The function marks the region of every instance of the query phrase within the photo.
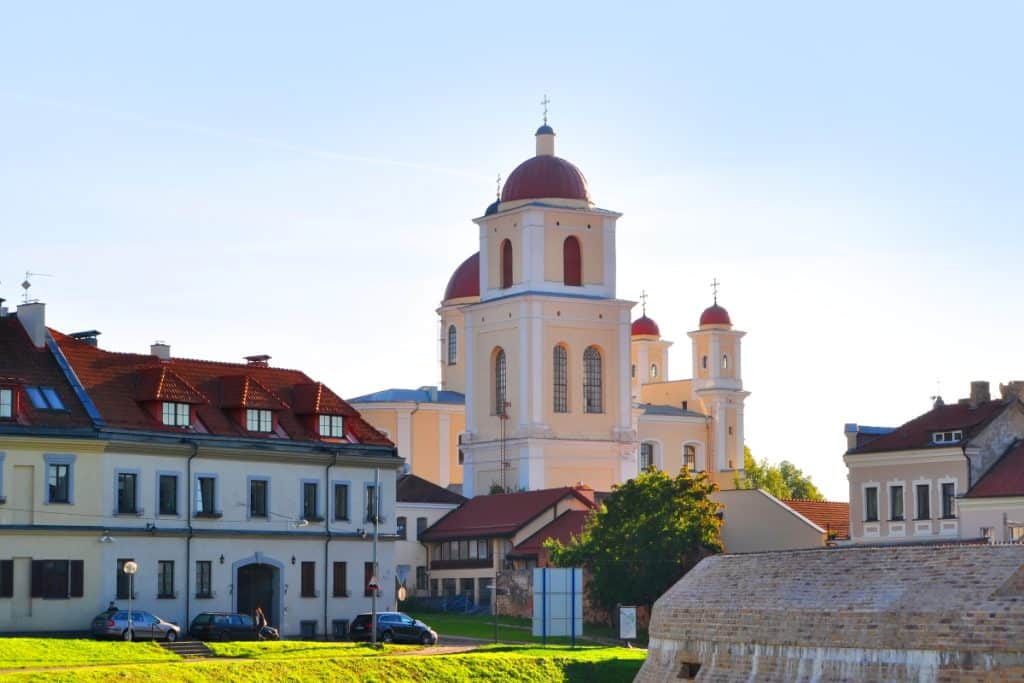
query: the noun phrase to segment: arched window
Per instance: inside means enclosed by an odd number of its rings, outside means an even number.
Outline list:
[[[564,346],[559,345],[554,347],[553,354],[553,410],[557,413],[568,413],[567,404],[567,352]]]
[[[595,346],[590,346],[584,352],[583,358],[584,362],[584,386],[585,412],[590,413],[602,413],[602,379],[601,356],[600,352]]]
[[[447,332],[447,361],[448,365],[452,365],[456,364],[457,356],[457,331],[455,325],[450,325]]]
[[[563,243],[563,254],[564,284],[568,286],[582,286],[582,269],[581,252],[579,240],[574,236],[568,236]]]
[[[721,362],[721,365],[722,369],[728,369],[729,365],[728,356],[724,354],[723,354]]]
[[[702,367],[703,369],[707,369],[708,363],[708,359],[706,355],[702,357]]]
[[[508,371],[505,360],[505,349],[499,346],[495,353],[495,415],[505,415],[506,405],[508,401],[507,385]]]
[[[684,468],[691,472],[696,470],[696,447],[693,445],[684,445]]]
[[[648,470],[654,466],[654,444],[650,442],[643,442],[640,447],[639,470],[641,472]]]
[[[511,287],[513,282],[513,248],[510,240],[506,239],[502,242],[501,249],[501,288],[504,289]]]
[[[650,367],[650,376],[653,380],[653,378],[657,378],[658,374],[658,369],[657,365],[652,363]]]
[[[502,415],[506,413],[507,393],[507,373],[506,356],[504,350],[499,347],[496,350],[494,356],[494,414],[498,415]]]

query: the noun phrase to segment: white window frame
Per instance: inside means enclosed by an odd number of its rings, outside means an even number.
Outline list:
[[[221,516],[222,512],[220,505],[220,494],[219,475],[215,473],[203,472],[196,472],[193,477],[193,487],[191,493],[193,496],[193,503],[192,516],[202,515]],[[199,502],[201,498],[200,479],[209,478],[214,479],[213,492],[212,510],[199,510]]]
[[[948,521],[959,519],[959,513],[957,499],[959,488],[959,483],[957,478],[949,476],[945,476],[937,480],[937,492],[939,493],[938,510],[939,517],[936,519]],[[949,484],[953,484],[953,499],[952,506],[953,516],[949,517],[942,516],[942,506],[943,502],[942,497],[942,490],[943,484]]]
[[[935,519],[934,514],[934,499],[932,498],[933,482],[928,479],[920,479],[912,481],[913,489],[914,513],[913,522],[930,522]],[[928,511],[929,515],[926,519],[919,516],[920,512],[918,502],[918,485],[926,485],[928,488]]]
[[[113,514],[122,516],[129,515],[142,516],[144,509],[142,503],[142,479],[141,470],[128,468],[115,468],[113,499],[114,507]],[[120,512],[118,509],[118,488],[121,475],[131,475],[135,477],[135,498],[134,502],[135,510],[127,512]]]
[[[694,469],[690,471],[695,472],[707,471],[706,463],[704,457],[704,445],[700,442],[691,440],[683,443],[680,451],[681,463],[681,467],[686,467],[686,447],[690,446],[694,447],[695,455]],[[701,466],[703,462],[704,467]]]
[[[958,429],[959,430],[947,430],[939,432],[934,432],[932,435],[932,440],[934,444],[953,444],[963,442],[963,431]]]
[[[45,473],[43,481],[44,489],[44,499],[46,504],[53,504],[62,505],[75,503],[74,487],[75,475],[75,464],[76,456],[72,454],[44,454]],[[50,501],[49,476],[49,470],[52,465],[68,465],[68,501]]]
[[[310,478],[300,479],[299,488],[299,505],[298,518],[307,520],[309,522],[313,522],[313,518],[307,518],[305,514],[305,488],[307,484],[311,484],[315,485],[314,513],[313,517],[323,519],[324,517],[321,513],[321,506],[323,497],[323,493],[320,486],[322,480]]]
[[[866,482],[861,485],[862,490],[861,495],[862,508],[861,521],[865,524],[878,524],[881,520],[881,511],[879,501],[877,500],[878,494],[882,488],[879,482]],[[876,490],[876,519],[867,519],[867,490],[873,488]]]
[[[887,509],[886,522],[905,523],[907,520],[907,488],[905,480],[891,480],[886,483],[886,505]],[[892,507],[892,489],[897,486],[901,486],[903,490],[902,496],[903,500],[903,514],[902,519],[894,519]]]
[[[0,388],[0,419],[12,419],[14,416],[14,390],[10,388]]]
[[[266,409],[246,408],[246,427],[247,431],[261,433],[272,433],[273,429],[273,411]],[[265,423],[266,428],[263,429]]]
[[[344,425],[344,419],[342,415],[320,414],[318,417],[319,432],[321,437],[334,438],[342,438],[345,436]]]
[[[166,426],[187,427],[191,426],[191,406],[187,403],[164,401],[162,404],[162,423]]]
[[[251,475],[246,477],[246,518],[250,520],[264,520],[269,522],[271,519],[271,492],[272,482],[271,477],[264,475]],[[252,513],[252,490],[251,483],[254,481],[262,481],[266,483],[265,492],[265,515],[258,515],[254,516]]]

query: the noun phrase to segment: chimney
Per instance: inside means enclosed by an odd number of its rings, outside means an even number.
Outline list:
[[[846,423],[844,426],[844,431],[847,442],[847,450],[851,450],[857,447],[859,429],[857,423]]]
[[[428,401],[433,402],[437,402],[438,398],[438,387],[435,385],[427,385],[419,387],[419,390],[427,393],[428,397]]]
[[[96,347],[98,346],[98,336],[102,333],[96,330],[90,330],[86,331],[82,331],[69,334],[68,336],[79,341],[81,341],[91,346]]]
[[[1000,384],[1000,389],[1001,397],[1004,401],[1013,398],[1021,399],[1024,395],[1024,381],[1018,381],[1011,381],[1006,384]]]
[[[970,387],[970,395],[969,404],[972,409],[978,407],[979,404],[990,401],[990,390],[988,381],[972,381]]]
[[[3,304],[6,300],[0,296],[0,317],[6,317],[8,313],[7,307],[4,307]]]
[[[150,354],[162,360],[170,360],[170,345],[161,340],[156,340],[150,347]]]
[[[262,354],[257,354],[244,357],[247,362],[247,365],[251,367],[268,367],[269,365],[268,361],[271,357],[270,355]]]
[[[45,304],[37,301],[20,304],[17,308],[17,316],[33,344],[38,348],[44,348],[46,340],[45,311]]]

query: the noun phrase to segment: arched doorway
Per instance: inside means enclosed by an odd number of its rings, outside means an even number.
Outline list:
[[[280,628],[281,622],[282,593],[281,588],[281,564],[268,558],[250,558],[234,563],[235,575],[234,589],[235,609],[239,613],[253,615],[257,607],[261,607],[270,625]]]

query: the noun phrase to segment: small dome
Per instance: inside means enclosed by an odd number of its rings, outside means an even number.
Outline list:
[[[731,326],[732,324],[727,310],[716,303],[708,308],[701,314],[699,323],[701,327],[708,325],[722,325]]]
[[[465,260],[454,272],[449,281],[444,294],[444,301],[469,297],[479,297],[479,251]]]
[[[484,214],[486,216],[492,215],[497,213],[499,208],[500,200],[497,199],[487,207]]]
[[[539,135],[546,134],[553,135],[555,134],[552,127],[546,124],[544,124],[538,128],[535,135]]]
[[[541,155],[528,159],[519,165],[509,176],[502,190],[501,202],[507,202],[525,199],[560,198],[590,201],[586,179],[580,170],[567,160],[555,156]]]
[[[647,335],[660,337],[660,329],[654,320],[645,315],[632,322],[631,333],[632,336],[647,336]]]

